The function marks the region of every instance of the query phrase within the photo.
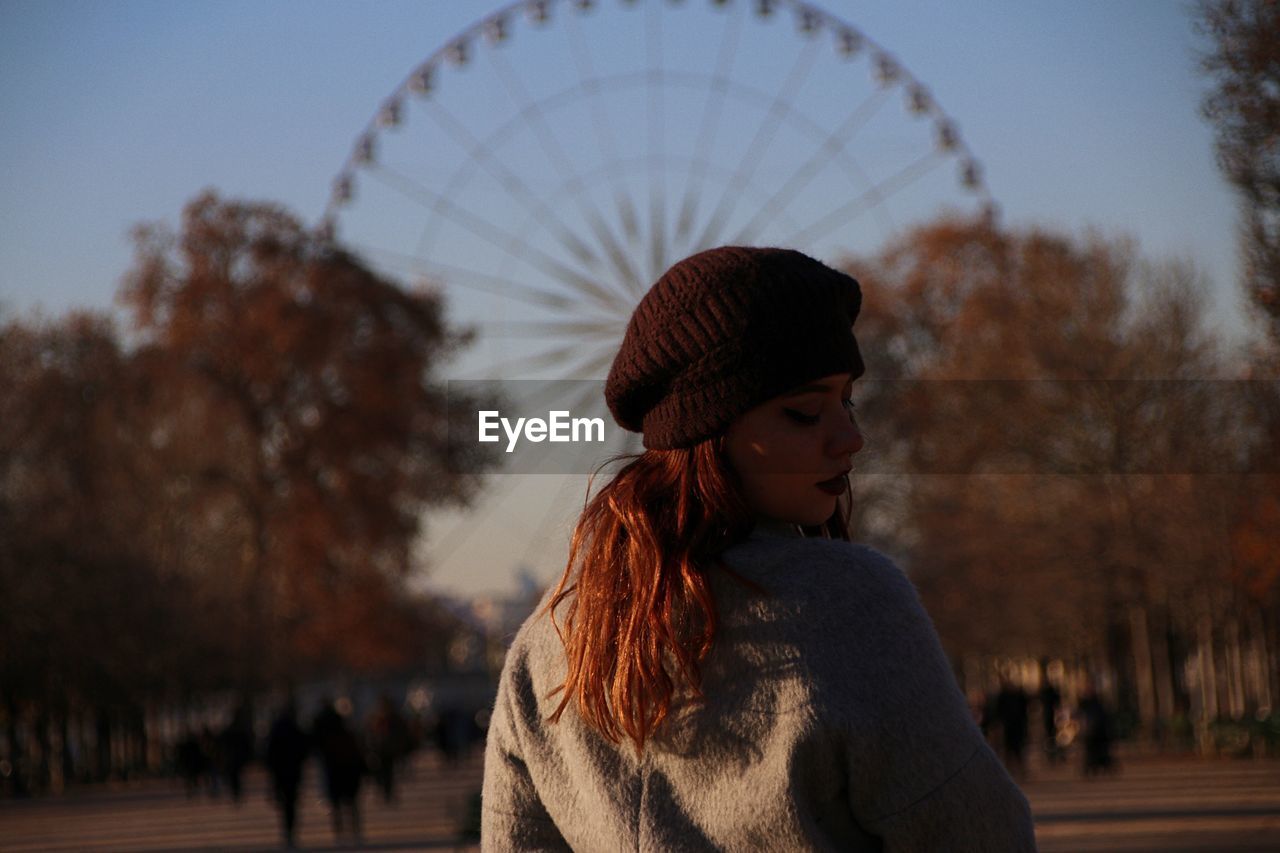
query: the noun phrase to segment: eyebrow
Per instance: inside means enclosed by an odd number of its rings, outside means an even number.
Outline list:
[[[831,393],[831,386],[824,386],[824,384],[816,382],[812,382],[805,386],[794,388],[787,392],[782,394],[783,397],[799,397],[805,394],[822,394]],[[846,388],[851,388],[854,383],[851,379],[840,388],[841,393],[844,393]]]
[[[782,397],[792,397],[816,393],[830,393],[831,387],[815,383],[801,386],[783,394]]]
[[[782,397],[791,397],[814,393],[823,393],[828,390],[823,386],[815,384],[801,386],[783,394]]]

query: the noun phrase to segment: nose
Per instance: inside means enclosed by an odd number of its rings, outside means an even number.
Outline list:
[[[865,439],[854,418],[851,414],[847,419],[842,418],[834,433],[830,436],[827,446],[828,453],[833,457],[851,456],[862,450],[865,444]]]

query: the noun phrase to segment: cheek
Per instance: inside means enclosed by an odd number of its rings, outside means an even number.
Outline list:
[[[760,430],[749,436],[731,436],[727,447],[730,463],[744,477],[777,477],[789,475],[808,475],[825,470],[822,435],[815,430],[789,429],[776,429],[768,431]]]
[[[792,429],[749,421],[730,429],[726,446],[728,458],[742,485],[743,496],[754,513],[763,516],[792,523],[815,524],[826,519],[834,507],[834,500],[813,487],[818,475],[825,470],[821,431]]]
[[[753,511],[759,515],[785,522],[810,525],[820,523],[829,517],[835,506],[836,499],[821,492],[814,487],[812,476],[807,474],[760,474],[743,483],[747,500]]]

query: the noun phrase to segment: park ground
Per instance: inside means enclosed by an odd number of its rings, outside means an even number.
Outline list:
[[[1041,851],[1280,851],[1280,761],[1263,759],[1212,759],[1127,755],[1122,752],[1120,767],[1115,775],[1085,779],[1074,761],[1048,768],[1033,760],[1023,784],[1035,816]],[[278,845],[277,818],[268,798],[265,774],[256,765],[248,774],[245,797],[239,805],[203,792],[189,798],[178,781],[148,780],[124,786],[84,788],[60,797],[0,802],[0,851],[161,850],[265,850]],[[369,784],[363,791],[364,833],[358,848],[352,839],[335,840],[312,768],[300,805],[299,847],[309,850],[475,850],[475,845],[460,835],[482,776],[482,757],[477,753],[456,767],[446,766],[435,752],[417,754],[404,778],[396,801],[388,805]]]

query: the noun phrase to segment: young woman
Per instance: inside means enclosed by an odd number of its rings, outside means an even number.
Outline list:
[[[795,251],[726,247],[696,254],[669,269],[638,304],[608,378],[605,399],[620,426],[642,433],[645,449],[591,499],[577,524],[563,580],[516,637],[504,667],[488,738],[483,796],[482,848],[489,851],[879,850],[1019,851],[1036,849],[1028,805],[976,727],[910,581],[883,555],[849,542],[845,508],[851,459],[863,446],[848,394],[864,366],[851,328],[862,303],[857,281]]]

